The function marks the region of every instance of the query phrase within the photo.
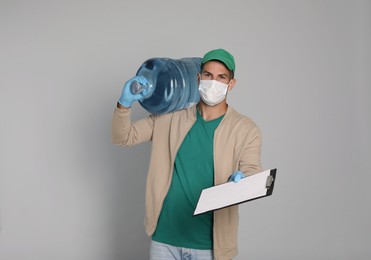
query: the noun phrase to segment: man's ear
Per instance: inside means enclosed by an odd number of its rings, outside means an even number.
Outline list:
[[[199,73],[197,73],[197,77],[198,85],[200,84],[201,76],[201,74]]]
[[[236,79],[232,79],[229,84],[228,87],[228,91],[231,91],[235,85],[236,83]]]

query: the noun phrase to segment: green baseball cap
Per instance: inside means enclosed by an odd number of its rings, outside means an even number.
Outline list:
[[[209,61],[213,60],[217,60],[220,61],[225,64],[228,69],[233,71],[234,73],[235,71],[235,66],[234,57],[228,52],[223,49],[217,49],[209,51],[205,54],[202,60],[202,64],[204,64]]]

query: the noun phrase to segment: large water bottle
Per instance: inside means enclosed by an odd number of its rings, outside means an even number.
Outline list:
[[[134,80],[130,86],[130,89],[133,94],[137,94],[143,92],[145,98],[139,102],[144,109],[153,114],[160,114],[172,112],[188,108],[198,103],[200,99],[198,88],[197,74],[200,70],[201,58],[184,58],[180,59],[160,58],[153,58],[145,61],[138,70],[135,77],[138,80]]]

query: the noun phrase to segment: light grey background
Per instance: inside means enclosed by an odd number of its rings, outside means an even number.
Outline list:
[[[241,220],[239,237],[240,253],[237,259],[370,259],[371,219],[370,173],[371,165],[371,1],[173,1],[0,1],[0,8],[0,143],[1,201],[0,260],[38,259],[61,260],[111,260],[148,258],[149,240],[144,233],[144,191],[150,144],[127,148],[112,146],[110,138],[111,116],[124,82],[132,76],[145,59],[153,57],[168,57],[177,58],[203,55],[208,50],[223,47],[235,55],[237,84],[229,96],[230,105],[254,119],[261,129],[264,137],[262,160],[265,169],[278,167],[278,175],[275,192],[272,197],[242,205],[240,209]],[[133,116],[140,119],[148,113],[136,104]]]

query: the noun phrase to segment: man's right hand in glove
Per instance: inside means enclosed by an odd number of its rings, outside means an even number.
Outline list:
[[[133,94],[130,89],[131,84],[135,81],[137,81],[142,84],[144,85],[147,83],[142,79],[144,78],[136,76],[126,82],[123,88],[121,96],[118,102],[121,105],[128,108],[129,107],[131,107],[134,102],[144,99],[147,91],[147,89],[144,89],[143,92],[141,92],[137,94]]]

